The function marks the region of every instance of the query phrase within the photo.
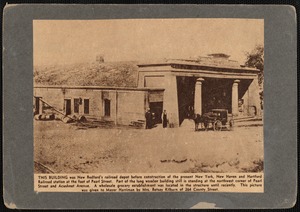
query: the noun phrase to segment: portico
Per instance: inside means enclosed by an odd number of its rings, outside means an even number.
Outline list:
[[[191,118],[192,114],[202,114],[212,109],[226,109],[234,116],[258,115],[260,112],[260,107],[259,90],[257,77],[258,69],[246,68],[238,65],[236,61],[231,61],[223,57],[209,57],[200,61],[182,60],[170,60],[163,62],[139,64],[139,76],[138,87],[159,87],[164,88],[163,109],[167,111],[169,117],[169,121],[173,127],[178,127],[185,118]]]

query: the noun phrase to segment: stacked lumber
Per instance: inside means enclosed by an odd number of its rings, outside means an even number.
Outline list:
[[[138,120],[136,121],[131,121],[131,124],[130,122],[129,126],[137,128],[144,128],[145,124],[145,120]]]

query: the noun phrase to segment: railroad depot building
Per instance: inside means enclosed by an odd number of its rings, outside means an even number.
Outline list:
[[[261,115],[258,79],[259,70],[251,68],[247,68],[239,65],[237,61],[229,60],[229,55],[221,54],[212,54],[207,57],[202,57],[195,60],[185,60],[175,59],[149,63],[138,64],[138,69],[137,86],[130,88],[91,86],[34,86],[35,110],[41,112],[42,108],[42,100],[62,111],[67,115],[74,114],[84,115],[88,118],[95,118],[101,120],[113,121],[117,124],[127,125],[134,121],[145,120],[145,110],[150,107],[151,112],[155,114],[156,122],[160,122],[161,112],[166,109],[168,116],[169,124],[174,127],[179,127],[185,118],[191,118],[194,113],[201,114],[208,112],[212,109],[227,109],[229,113],[235,116],[250,116]]]

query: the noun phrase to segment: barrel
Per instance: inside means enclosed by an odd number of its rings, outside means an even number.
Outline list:
[[[47,114],[46,116],[46,120],[54,120],[55,117],[54,114]]]
[[[86,122],[87,120],[85,116],[82,115],[78,117],[78,120],[81,122]]]

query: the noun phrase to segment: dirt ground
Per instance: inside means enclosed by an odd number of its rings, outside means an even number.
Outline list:
[[[261,119],[250,119],[252,120],[237,121],[233,131],[224,130],[219,132],[210,131],[201,131],[195,132],[193,123],[187,119],[182,127],[163,129],[160,125],[150,130],[138,129],[127,127],[99,128],[80,128],[72,124],[66,124],[60,121],[34,121],[34,150],[35,172],[38,173],[52,172],[57,173],[150,173],[215,172],[261,172],[263,169],[263,128]]]

